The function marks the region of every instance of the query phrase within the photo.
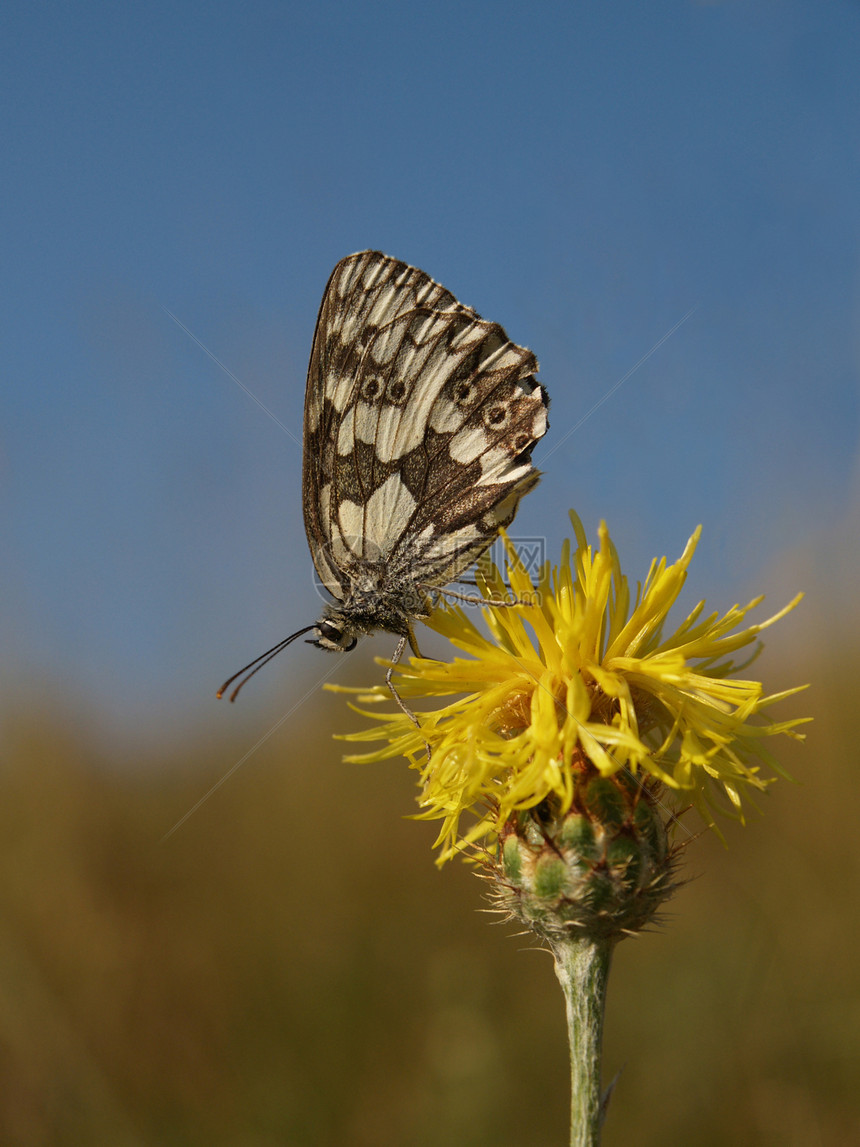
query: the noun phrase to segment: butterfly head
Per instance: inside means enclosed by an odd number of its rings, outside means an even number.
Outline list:
[[[346,652],[351,650],[356,646],[358,638],[354,629],[342,618],[335,616],[324,616],[314,627],[314,637],[306,642],[322,649],[334,652]]]

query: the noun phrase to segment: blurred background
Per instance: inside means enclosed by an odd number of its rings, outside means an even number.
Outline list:
[[[553,425],[534,457],[546,476],[522,506],[514,532],[558,552],[573,505],[593,538],[605,518],[630,578],[643,577],[653,556],[677,557],[698,522],[705,528],[683,603],[723,608],[766,592],[761,620],[802,588],[807,599],[773,631],[757,669],[770,691],[812,683],[773,716],[814,715],[806,746],[775,747],[795,781],[774,785],[751,824],[693,843],[666,928],[618,947],[608,1003],[605,1078],[621,1071],[605,1131],[606,1144],[838,1144],[860,1140],[856,1077],[860,1048],[855,761],[858,524],[860,9],[857,4],[488,2],[50,4],[6,2],[0,15],[2,207],[0,496],[3,514],[0,787],[0,1141],[11,1144],[553,1145],[566,1141],[568,1099],[563,1005],[548,956],[482,914],[482,886],[465,867],[433,868],[433,825],[413,823],[415,783],[404,762],[348,766],[331,736],[361,724],[320,682],[376,683],[393,641],[383,634],[339,660],[297,643],[229,706],[213,696],[224,677],[320,612],[300,514],[300,442],[305,371],[321,291],[339,257],[372,246],[421,267],[539,356]]]

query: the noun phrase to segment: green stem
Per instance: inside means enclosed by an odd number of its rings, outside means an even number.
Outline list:
[[[600,1141],[601,1111],[601,1064],[603,1017],[612,946],[611,941],[599,940],[572,939],[552,942],[555,970],[565,996],[571,1063],[571,1147],[597,1147]]]

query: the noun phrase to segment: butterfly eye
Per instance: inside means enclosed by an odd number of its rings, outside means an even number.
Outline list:
[[[324,620],[318,623],[319,640],[318,644],[327,649],[346,652],[351,650],[357,645],[357,638],[354,634],[346,637],[345,631],[339,626],[328,620]]]

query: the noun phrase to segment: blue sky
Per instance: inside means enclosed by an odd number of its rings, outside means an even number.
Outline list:
[[[321,293],[334,262],[349,252],[372,246],[420,266],[538,355],[552,402],[550,431],[534,458],[546,476],[523,504],[515,528],[557,550],[573,505],[592,534],[605,517],[633,577],[657,554],[677,555],[698,522],[706,531],[690,580],[717,607],[772,588],[782,556],[840,530],[857,500],[860,141],[860,7],[847,3],[448,3],[14,3],[0,13],[0,87],[3,93],[0,490],[4,533],[1,614],[5,693],[42,685],[119,727],[147,734],[186,721],[211,728],[238,718],[212,694],[225,675],[320,611],[301,523],[299,437],[307,359]],[[289,708],[335,662],[301,645],[258,677],[240,702],[251,725]],[[293,435],[286,433],[165,313],[167,307]],[[367,642],[363,677],[374,679],[367,657],[391,652],[386,636]]]

